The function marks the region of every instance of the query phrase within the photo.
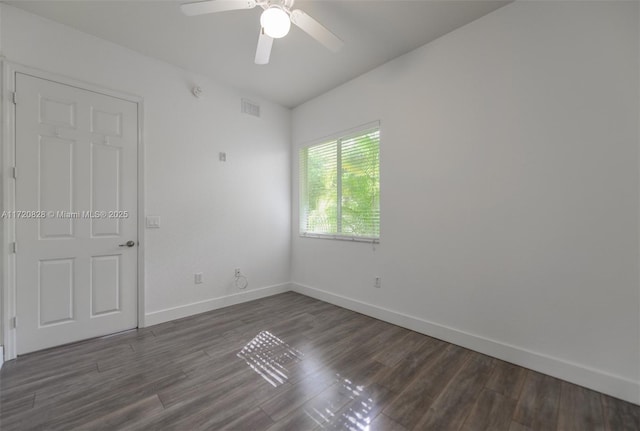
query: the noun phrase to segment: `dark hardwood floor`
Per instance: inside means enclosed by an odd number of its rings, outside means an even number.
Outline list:
[[[294,293],[287,293],[167,323],[26,355],[6,363],[0,373],[0,427],[3,431],[16,430],[317,430],[514,430],[640,430],[640,407],[481,354]]]

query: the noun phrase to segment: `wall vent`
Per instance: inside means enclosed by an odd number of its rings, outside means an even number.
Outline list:
[[[260,117],[260,106],[246,99],[241,99],[241,112],[245,114],[251,115],[256,117]]]

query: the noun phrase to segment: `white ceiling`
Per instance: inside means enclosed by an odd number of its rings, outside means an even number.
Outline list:
[[[287,37],[275,41],[269,65],[259,66],[253,63],[259,27],[260,8],[189,17],[184,16],[179,9],[179,4],[187,1],[94,0],[74,1],[45,0],[41,1],[7,1],[13,5],[132,49],[144,54],[210,77],[219,82],[254,93],[287,107],[294,107],[390,60],[412,50],[472,21],[508,3],[513,0],[390,0],[382,1],[366,0],[299,0],[295,5],[322,23],[345,42],[344,48],[335,55],[295,26]]]

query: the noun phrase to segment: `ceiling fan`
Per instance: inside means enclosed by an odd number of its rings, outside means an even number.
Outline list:
[[[252,9],[259,5],[263,10],[260,20],[261,26],[255,59],[255,63],[261,65],[268,64],[274,39],[281,38],[287,35],[290,29],[291,23],[297,26],[333,52],[339,51],[343,45],[343,41],[309,15],[299,9],[291,10],[295,0],[208,0],[181,4],[181,10],[185,15],[190,16],[244,9]]]

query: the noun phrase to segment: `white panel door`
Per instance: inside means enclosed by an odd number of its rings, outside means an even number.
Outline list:
[[[137,156],[138,134],[137,104],[132,102],[24,74],[16,73],[16,177],[17,353],[21,354],[71,342],[137,327]]]

